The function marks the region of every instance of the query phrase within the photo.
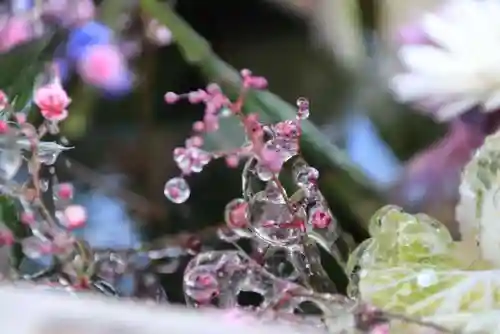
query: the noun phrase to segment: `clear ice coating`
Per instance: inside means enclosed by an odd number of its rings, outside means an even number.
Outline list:
[[[7,181],[12,179],[16,175],[20,168],[22,164],[23,158],[21,153],[21,149],[17,143],[16,138],[14,133],[3,136],[0,140],[0,177],[3,181]]]
[[[279,125],[269,140],[269,144],[277,138],[276,131],[284,138],[282,142],[276,141],[272,144],[279,149],[286,148],[285,160],[288,165],[276,177],[262,177],[262,169],[257,158],[250,158],[245,165],[242,176],[242,190],[243,198],[234,199],[227,204],[224,213],[225,227],[218,230],[219,237],[226,242],[234,243],[240,239],[251,239],[252,251],[248,254],[238,251],[211,251],[198,254],[187,266],[184,275],[184,291],[188,305],[195,307],[210,306],[231,310],[238,309],[248,310],[249,306],[243,305],[241,296],[249,293],[260,297],[258,303],[250,308],[262,315],[271,311],[279,317],[287,315],[304,324],[305,320],[294,315],[303,311],[304,304],[312,305],[324,316],[337,316],[353,305],[351,300],[336,297],[332,299],[319,297],[311,294],[310,286],[314,285],[316,291],[327,292],[334,292],[335,288],[321,266],[318,248],[319,245],[336,258],[340,258],[335,244],[338,236],[338,227],[318,187],[319,172],[297,155],[298,146],[287,146],[289,142],[287,138],[298,138],[299,129],[294,122]],[[278,182],[283,173],[289,173],[296,186],[286,190]]]
[[[301,120],[305,120],[305,119],[309,118],[310,113],[309,108],[309,100],[303,97],[300,97],[296,102],[298,110],[297,111],[297,118]]]
[[[184,178],[180,177],[175,177],[166,182],[164,189],[164,193],[167,198],[174,203],[178,204],[186,202],[190,195],[190,188],[187,182]]]
[[[315,295],[301,285],[292,282],[296,277],[292,267],[287,271],[281,271],[282,277],[276,276],[247,255],[238,251],[211,251],[200,254],[191,260],[186,268],[183,281],[183,288],[188,306],[195,307],[215,307],[230,310],[255,311],[259,321],[266,317],[271,315],[274,321],[287,320],[297,324],[318,327],[325,326],[320,322],[311,322],[311,319],[305,319],[296,315],[304,311],[303,307],[311,307],[327,318],[334,317],[338,319],[354,307],[353,301],[343,297],[328,295],[322,297]],[[249,293],[259,297],[259,302],[251,307],[242,304],[241,295]]]
[[[211,154],[199,148],[194,146],[188,147],[179,147],[174,150],[174,160],[181,171],[186,174],[193,173],[197,173],[201,172],[206,165],[210,162],[212,158]]]

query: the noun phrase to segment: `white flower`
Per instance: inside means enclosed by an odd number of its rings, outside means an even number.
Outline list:
[[[399,51],[399,56],[408,72],[396,75],[392,80],[391,88],[399,101],[416,103],[431,108],[437,119],[443,122],[452,119],[476,106],[481,106],[484,112],[492,112],[500,107],[500,0],[455,0],[449,2],[440,14],[427,14],[422,18],[421,27],[429,40],[429,44],[404,44]]]

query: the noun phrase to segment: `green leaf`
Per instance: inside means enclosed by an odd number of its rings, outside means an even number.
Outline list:
[[[356,228],[360,234],[365,229],[370,216],[379,208],[385,204],[374,185],[358,169],[338,147],[334,146],[311,122],[305,121],[303,127],[303,132],[301,145],[303,153],[309,163],[322,169],[322,188],[325,196],[330,204],[337,204],[347,210],[351,216],[356,218],[359,224]],[[221,85],[228,97],[234,98],[240,93],[241,82],[238,72],[213,53],[207,41],[197,33],[165,3],[161,3],[156,0],[141,0],[141,6],[144,11],[164,24],[170,29],[178,46],[186,61],[193,65],[198,67],[208,80],[216,82]],[[248,112],[258,112],[267,119],[277,121],[294,118],[296,110],[289,104],[270,92],[264,91],[250,93],[245,101],[244,110]]]
[[[11,101],[14,101],[16,110],[22,110],[27,111],[31,109],[30,103],[36,77],[42,72],[48,61],[52,59],[56,49],[66,38],[66,31],[58,30],[53,33],[19,46],[6,53],[0,55],[0,70],[2,74],[0,77],[0,87],[9,97]]]

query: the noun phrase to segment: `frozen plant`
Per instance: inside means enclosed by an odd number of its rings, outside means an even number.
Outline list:
[[[38,285],[59,288],[70,293],[92,291],[117,297],[140,297],[164,303],[167,298],[158,281],[156,272],[169,273],[174,272],[180,264],[180,258],[190,253],[190,245],[170,244],[158,249],[140,243],[130,248],[93,248],[78,232],[86,226],[88,216],[85,208],[73,202],[74,189],[71,183],[59,180],[57,171],[61,164],[55,165],[61,153],[69,149],[67,140],[59,135],[59,124],[68,117],[71,107],[71,100],[62,85],[58,71],[49,66],[46,73],[41,74],[34,84],[32,99],[42,119],[41,123],[33,124],[28,120],[26,114],[18,111],[5,93],[0,91],[0,201],[2,216],[0,220],[0,245],[11,252],[11,268],[1,276],[8,281],[27,281]],[[56,138],[58,141],[45,141],[47,137]],[[159,270],[151,261],[157,262]],[[99,205],[107,205],[101,200]],[[99,223],[106,224],[106,220]]]
[[[173,157],[182,174],[165,182],[165,196],[173,202],[180,204],[188,200],[191,192],[186,178],[193,173],[199,173],[210,161],[224,158],[229,168],[237,168],[240,160],[246,160],[242,172],[242,197],[229,202],[224,211],[225,226],[218,231],[219,238],[233,245],[235,250],[201,252],[192,259],[184,271],[183,287],[187,305],[198,308],[215,307],[227,310],[230,321],[290,321],[298,325],[311,326],[333,333],[343,333],[347,330],[365,333],[389,333],[389,328],[398,322],[411,323],[443,333],[451,332],[443,327],[383,311],[365,304],[363,300],[338,294],[336,287],[321,265],[319,247],[331,255],[342,267],[346,264],[336,245],[340,230],[318,186],[319,171],[308,165],[300,155],[301,122],[309,117],[309,101],[303,97],[297,100],[296,118],[271,124],[260,123],[257,113],[243,114],[243,104],[250,89],[264,89],[268,81],[247,70],[241,70],[242,87],[239,96],[232,102],[216,84],[185,94],[167,93],[164,98],[169,105],[185,98],[192,104],[202,104],[205,112],[202,120],[194,123],[192,136],[187,139],[185,145],[174,150]],[[221,117],[237,117],[247,141],[240,147],[227,151],[210,152],[203,149],[203,134],[218,131]],[[246,292],[259,296],[259,302],[252,306],[242,304],[241,298]],[[250,240],[253,246],[251,253],[246,253],[237,242],[241,239]],[[298,315],[308,313],[307,304],[318,310],[323,319]]]

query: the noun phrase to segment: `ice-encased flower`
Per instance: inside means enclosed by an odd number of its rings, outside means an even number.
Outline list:
[[[432,112],[439,121],[448,121],[478,105],[486,112],[491,112],[500,108],[500,2],[496,0],[475,1],[471,0],[455,0],[448,3],[440,13],[428,13],[422,19],[419,26],[428,38],[429,43],[405,44],[399,49],[399,57],[406,68],[406,72],[395,76],[391,83],[391,88],[399,101],[419,104]]]

